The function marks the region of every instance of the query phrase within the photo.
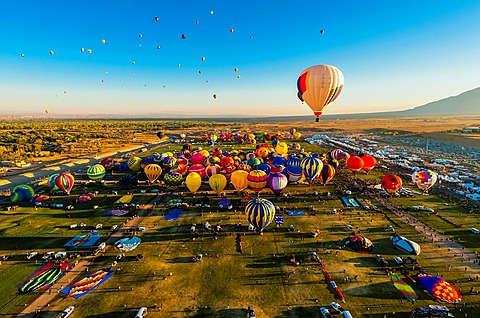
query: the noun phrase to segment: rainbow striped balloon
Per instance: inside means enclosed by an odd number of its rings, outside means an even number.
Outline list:
[[[55,182],[58,188],[64,192],[68,194],[70,194],[70,192],[73,186],[75,178],[69,173],[63,172],[57,177]]]
[[[306,157],[301,161],[301,165],[303,173],[304,174],[306,179],[312,184],[313,180],[319,176],[322,170],[323,166],[323,164],[321,160],[317,158],[311,157]]]
[[[252,170],[248,175],[247,177],[249,186],[253,191],[258,192],[262,191],[262,189],[266,187],[267,183],[268,176],[265,171],[259,170]]]
[[[273,203],[265,199],[261,198],[255,198],[250,200],[247,205],[245,210],[247,217],[248,222],[258,231],[261,232],[274,220],[275,216],[275,207]]]

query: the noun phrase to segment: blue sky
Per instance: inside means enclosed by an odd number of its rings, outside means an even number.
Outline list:
[[[323,114],[333,114],[403,110],[459,93],[480,86],[480,1],[474,1],[337,1],[162,1],[12,1],[4,3],[0,12],[0,57],[2,61],[0,76],[0,112],[40,112],[46,109],[55,114],[175,114],[188,116],[205,115],[311,115],[308,105],[301,104],[296,97],[296,79],[302,70],[314,64],[330,64],[339,68],[345,75],[345,87],[341,95]]]

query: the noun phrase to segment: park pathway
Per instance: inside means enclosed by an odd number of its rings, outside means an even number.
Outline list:
[[[76,266],[75,266],[63,276],[50,288],[44,292],[21,312],[17,317],[29,318],[34,317],[36,313],[41,311],[43,308],[48,306],[60,292],[60,290],[67,286],[72,282],[73,282],[80,276],[87,274],[89,266],[91,266],[95,259],[95,256],[90,255],[82,258]],[[108,248],[114,244],[119,239],[123,236],[126,230],[130,230],[143,220],[143,216],[153,207],[153,204],[160,200],[161,196],[158,196],[147,204],[144,207],[137,215],[129,220],[117,231],[109,236],[105,242]]]

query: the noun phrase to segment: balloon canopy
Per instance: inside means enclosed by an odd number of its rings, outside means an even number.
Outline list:
[[[265,199],[261,198],[255,198],[250,200],[247,205],[245,210],[247,217],[248,222],[258,231],[261,232],[274,220],[275,214],[275,207],[273,203]]]

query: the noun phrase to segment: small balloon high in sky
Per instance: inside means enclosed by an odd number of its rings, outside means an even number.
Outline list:
[[[186,11],[185,4],[176,2],[150,2],[134,7],[121,3],[114,7],[107,1],[97,1],[94,5],[83,2],[76,3],[74,10],[58,0],[47,5],[31,0],[5,2],[0,13],[1,54],[4,67],[0,75],[0,109],[4,112],[42,113],[47,106],[50,114],[151,114],[182,117],[243,115],[258,116],[316,115],[403,110],[480,86],[480,79],[475,71],[480,63],[480,43],[474,40],[480,32],[480,3],[472,2],[432,1],[391,3],[386,1],[333,3],[308,0],[301,3],[305,10],[298,10],[297,4],[288,1],[278,5],[250,0],[238,2],[190,2]],[[324,71],[318,70],[317,65],[325,65]],[[58,94],[66,89],[70,94]],[[348,84],[343,88],[343,78]]]

